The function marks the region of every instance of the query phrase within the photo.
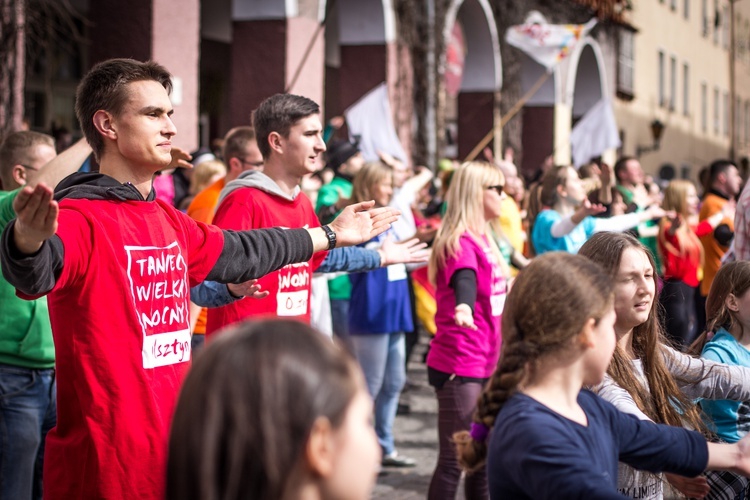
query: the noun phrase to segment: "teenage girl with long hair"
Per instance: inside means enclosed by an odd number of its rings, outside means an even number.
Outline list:
[[[455,171],[447,196],[447,210],[435,240],[429,266],[430,278],[436,286],[437,311],[435,318],[437,330],[427,357],[429,383],[435,388],[438,401],[438,426],[439,448],[438,462],[430,484],[428,499],[454,499],[461,475],[451,438],[455,432],[469,428],[472,414],[478,396],[497,363],[501,343],[500,320],[506,295],[508,270],[487,224],[499,217],[503,199],[504,176],[496,166],[482,162],[469,162]],[[468,500],[487,498],[486,475],[481,471],[465,479],[465,495]]]
[[[601,233],[595,235],[581,248],[579,253],[602,266],[614,284],[617,346],[603,382],[595,387],[595,391],[622,411],[659,423],[687,427],[707,433],[699,409],[693,401],[699,398],[744,400],[750,398],[750,370],[738,367],[731,367],[691,357],[670,348],[662,333],[657,312],[655,263],[651,254],[637,239],[627,233]],[[626,496],[633,498],[661,499],[663,495],[662,477],[622,465],[619,472],[618,489]],[[709,491],[705,478],[689,479],[668,474],[668,481],[680,491],[692,497],[701,497]]]
[[[750,438],[736,445],[707,443],[700,433],[680,428],[645,422],[619,412],[615,407],[582,387],[598,384],[603,379],[616,346],[613,281],[598,265],[581,256],[555,253],[538,257],[520,273],[509,294],[502,322],[504,341],[500,362],[479,401],[471,431],[456,435],[462,464],[468,469],[477,470],[486,459],[490,498],[535,499],[578,498],[619,499],[616,482],[618,458],[635,466],[655,471],[668,470],[687,475],[695,475],[707,468],[729,469],[746,474],[750,473]]]
[[[353,359],[318,332],[298,321],[269,320],[245,323],[216,337],[196,359],[183,385],[175,413],[170,436],[166,499],[171,500],[237,500],[249,498],[260,500],[298,499],[302,498],[367,500],[374,485],[380,452],[371,424],[372,404],[360,371]]]
[[[675,213],[675,217],[665,217],[661,219],[657,238],[658,248],[663,266],[664,285],[658,299],[664,310],[664,326],[669,337],[678,347],[685,349],[694,340],[696,333],[696,293],[701,280],[704,251],[699,237],[709,235],[723,219],[734,217],[734,204],[727,204],[722,211],[703,221],[698,224],[699,199],[694,184],[687,180],[672,180],[665,190],[661,208]]]
[[[541,212],[535,217],[531,231],[531,238],[534,250],[537,256],[549,251],[562,251],[574,253],[595,233],[605,231],[624,231],[634,227],[641,223],[664,215],[664,211],[655,205],[642,212],[626,214],[607,218],[598,218],[592,216],[603,213],[606,209],[603,205],[591,203],[587,198],[587,194],[582,182],[574,168],[569,166],[557,166],[548,171],[542,179],[540,195]]]

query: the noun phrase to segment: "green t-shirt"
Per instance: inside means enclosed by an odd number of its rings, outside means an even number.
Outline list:
[[[351,198],[353,191],[353,186],[351,182],[341,177],[334,177],[329,184],[323,185],[319,191],[315,207],[316,213],[324,206],[331,206],[337,203],[340,197]],[[349,300],[351,296],[351,283],[348,275],[343,275],[329,280],[329,298],[332,300]],[[320,221],[324,224],[330,222],[330,220]]]
[[[30,301],[22,300],[15,295],[15,288],[11,285],[0,275],[0,304],[2,304],[2,313],[0,313],[0,363],[29,368],[54,368],[54,347],[46,297]],[[0,191],[0,231],[2,231],[15,216],[12,204],[19,191],[18,189],[13,191]]]

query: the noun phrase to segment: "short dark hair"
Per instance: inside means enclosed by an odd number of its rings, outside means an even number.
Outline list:
[[[318,418],[326,418],[335,430],[344,424],[347,411],[362,383],[355,362],[344,349],[339,348],[325,336],[300,322],[289,320],[264,320],[245,323],[220,334],[197,357],[183,385],[172,423],[167,471],[167,499],[192,500],[230,498],[247,498],[270,500],[281,498],[292,470],[302,457],[309,434]]]
[[[4,139],[0,145],[0,178],[6,189],[14,184],[11,173],[14,166],[20,164],[28,164],[32,162],[32,148],[40,144],[46,145],[55,148],[55,143],[54,138],[46,134],[32,131],[18,131],[10,134]]]
[[[132,59],[111,59],[97,64],[84,76],[77,89],[76,94],[75,112],[82,130],[98,162],[104,147],[104,141],[94,125],[93,117],[97,111],[104,110],[116,116],[121,110],[128,96],[126,85],[136,81],[152,80],[160,83],[170,94],[172,89],[171,75],[164,67],[153,61],[143,62]]]
[[[618,159],[614,166],[614,171],[617,182],[621,180],[621,175],[626,169],[627,163],[632,160],[636,160],[636,158],[632,156],[624,156]]]
[[[227,166],[231,158],[238,158],[245,155],[248,143],[252,141],[256,141],[256,134],[254,129],[249,126],[240,126],[232,129],[227,133],[224,139],[224,144],[222,150],[222,157]]]
[[[284,137],[288,137],[290,129],[296,122],[311,115],[320,113],[320,106],[309,98],[292,94],[277,94],[264,100],[252,114],[253,125],[256,132],[258,147],[264,159],[268,159],[271,150],[267,140],[271,132],[276,132]]]
[[[719,159],[712,162],[709,168],[709,186],[715,182],[717,178],[721,173],[725,173],[730,167],[736,167],[735,163],[729,160],[725,159]]]

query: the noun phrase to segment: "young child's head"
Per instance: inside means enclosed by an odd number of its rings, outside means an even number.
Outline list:
[[[538,370],[543,370],[543,362],[553,357],[557,360],[565,358],[573,362],[583,357],[585,384],[593,384],[601,381],[612,354],[615,342],[613,327],[614,316],[612,308],[613,288],[609,278],[597,264],[577,255],[553,252],[535,258],[518,276],[508,296],[502,320],[503,344],[498,366],[480,398],[474,417],[475,424],[491,429],[499,412],[505,403],[518,389],[519,382],[533,379]],[[462,465],[469,470],[474,470],[482,464],[486,455],[486,442],[465,431],[454,436],[458,445]]]
[[[735,261],[722,266],[714,277],[706,302],[706,331],[699,337],[691,348],[691,353],[700,354],[707,340],[708,333],[712,334],[722,327],[741,338],[746,326],[750,324],[750,279],[750,261]]]
[[[390,202],[393,194],[393,170],[382,162],[372,162],[364,165],[355,176],[353,182],[353,190],[352,201],[355,203],[371,200],[375,200],[375,205],[381,207],[387,206]]]
[[[370,422],[372,405],[360,372],[351,358],[318,332],[297,321],[262,321],[243,325],[219,335],[197,358],[185,381],[177,406],[170,435],[167,493],[169,499],[267,499],[298,498],[302,489],[315,489],[321,498],[367,499],[374,484],[380,450]]]
[[[679,179],[670,182],[664,191],[662,203],[662,208],[669,211],[671,210],[676,212],[684,217],[688,217],[697,213],[699,205],[699,200],[695,186],[691,181]]]

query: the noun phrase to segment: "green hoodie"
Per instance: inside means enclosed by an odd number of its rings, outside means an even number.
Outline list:
[[[46,297],[30,301],[22,300],[15,295],[15,289],[0,274],[0,304],[2,304],[2,313],[0,313],[0,363],[27,368],[41,369],[54,367],[55,354]],[[11,191],[0,191],[0,231],[4,230],[7,225],[15,216],[12,204],[19,190]]]
[[[322,187],[318,194],[315,210],[318,212],[322,206],[331,206],[338,202],[340,196],[351,198],[353,190],[353,186],[351,182],[341,177],[336,176],[332,179],[330,183]],[[348,274],[328,280],[330,300],[349,300],[351,295],[351,285]],[[324,224],[331,221],[320,221]]]

